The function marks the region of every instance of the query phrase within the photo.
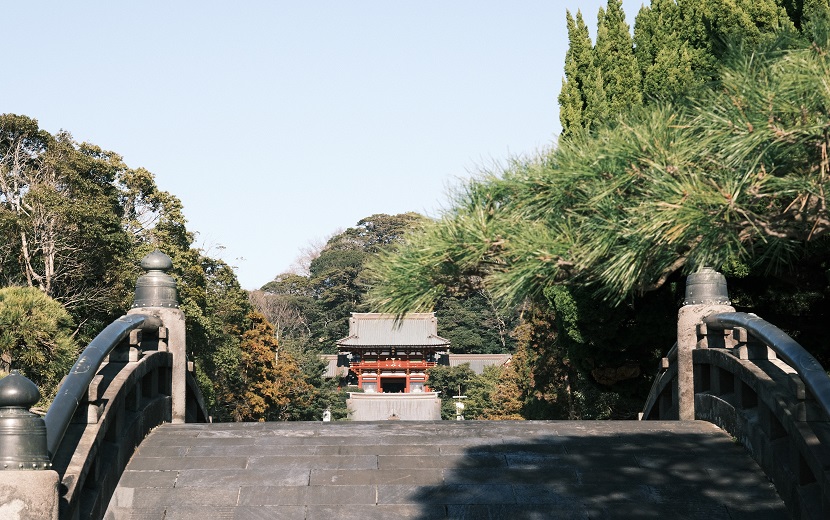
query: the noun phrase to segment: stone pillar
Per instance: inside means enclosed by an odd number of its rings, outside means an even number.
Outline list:
[[[184,423],[186,419],[186,380],[187,370],[185,316],[179,308],[175,280],[167,273],[173,266],[171,258],[157,249],[141,259],[141,267],[148,272],[137,279],[134,302],[129,314],[150,314],[160,318],[167,334],[167,349],[172,353],[173,361],[171,383],[172,423]]]
[[[40,392],[35,384],[19,373],[13,372],[0,381],[0,518],[12,520],[58,520],[59,508],[58,486],[60,481],[58,473],[52,469],[46,446],[46,429],[43,419],[28,410],[40,399]]]
[[[695,420],[694,395],[694,376],[693,353],[698,341],[698,326],[706,316],[726,312],[736,311],[730,304],[725,276],[710,268],[703,268],[700,272],[687,276],[685,298],[678,314],[677,335],[677,370],[678,413],[680,420]]]

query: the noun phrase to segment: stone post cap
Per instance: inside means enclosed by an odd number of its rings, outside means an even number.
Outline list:
[[[0,380],[0,470],[40,470],[52,468],[46,445],[46,427],[43,419],[29,410],[40,398],[41,394],[37,386],[30,380],[14,370],[11,374]]]
[[[17,370],[13,370],[9,375],[0,380],[0,409],[11,408],[22,408],[27,410],[36,404],[41,397],[41,394],[36,384],[24,376],[20,374]]]
[[[157,249],[142,259],[140,265],[147,272],[143,275],[139,276],[136,283],[134,302],[131,308],[148,307],[155,307],[178,308],[178,299],[175,279],[166,272],[173,268],[172,258]]]
[[[692,305],[730,305],[726,279],[722,274],[713,269],[708,267],[703,267],[699,272],[691,274],[687,277],[686,284],[685,297],[682,303],[683,306]]]

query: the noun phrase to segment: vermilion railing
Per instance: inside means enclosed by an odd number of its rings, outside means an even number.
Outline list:
[[[366,370],[367,369],[401,368],[422,368],[424,369],[436,366],[435,362],[404,360],[381,360],[377,361],[363,361],[350,363],[350,368],[355,369],[357,368]]]

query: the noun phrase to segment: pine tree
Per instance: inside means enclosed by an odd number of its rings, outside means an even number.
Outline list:
[[[62,377],[68,373],[78,353],[78,347],[74,339],[75,327],[69,314],[60,303],[52,299],[36,288],[28,287],[0,287],[0,378],[11,370],[18,370],[31,379],[38,385],[43,396],[42,404],[51,400],[55,393]]]

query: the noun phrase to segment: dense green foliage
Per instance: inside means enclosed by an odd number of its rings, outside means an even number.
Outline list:
[[[366,277],[365,268],[370,260],[399,243],[407,236],[427,224],[429,220],[415,212],[393,216],[380,214],[361,219],[355,226],[333,236],[310,262],[309,275],[285,273],[279,275],[252,295],[253,304],[275,324],[278,337],[286,344],[307,352],[335,353],[337,340],[348,335],[348,318],[352,312],[370,312],[374,310],[365,302],[370,280]],[[460,286],[455,294],[448,295],[439,302],[436,311],[440,335],[451,340],[453,353],[489,353],[511,351],[513,343],[510,333],[517,319],[517,311],[500,309],[486,291],[470,292]]]
[[[429,385],[432,390],[440,392],[439,396],[441,400],[441,418],[447,420],[456,420],[459,411],[455,404],[460,402],[465,406],[461,412],[465,419],[488,419],[493,411],[491,403],[496,384],[503,369],[497,366],[486,367],[483,374],[477,375],[470,367],[469,362],[458,366],[436,366],[428,370]]]
[[[53,316],[66,314],[68,322],[79,324],[73,332],[81,346],[130,307],[135,280],[141,273],[138,260],[157,247],[172,257],[181,306],[187,317],[188,355],[196,361],[199,380],[210,405],[216,407],[217,374],[229,360],[239,356],[240,341],[251,306],[231,267],[193,246],[194,234],[187,229],[181,201],[157,187],[152,174],[143,168],[129,169],[118,155],[88,143],[78,143],[65,131],[54,136],[39,128],[37,121],[23,115],[0,115],[0,287],[29,287],[54,300]],[[27,375],[47,386],[56,382],[49,379],[66,373],[69,369],[58,359]],[[49,376],[52,365],[57,372]]]
[[[427,220],[414,212],[394,216],[379,214],[364,218],[354,226],[330,238],[322,249],[311,259],[307,274],[282,273],[261,288],[264,293],[255,298],[258,307],[278,328],[277,333],[283,340],[309,351],[331,353],[336,351],[335,341],[348,335],[348,321],[351,312],[368,312],[364,298],[367,287],[362,275],[367,260],[382,250],[401,240],[404,235]]]
[[[69,309],[80,324],[105,321],[123,302],[124,281],[118,268],[129,256],[132,238],[121,226],[124,211],[119,189],[120,176],[126,169],[118,156],[88,143],[78,144],[65,131],[53,136],[39,129],[36,121],[27,117],[8,114],[0,116],[0,244],[0,286],[28,286],[37,288]]]
[[[511,352],[514,348],[514,340],[511,333],[518,320],[517,310],[504,310],[496,306],[492,298],[485,290],[466,295],[447,296],[439,300],[434,308],[438,323],[438,334],[449,340],[451,352],[462,354],[479,354]]]
[[[598,13],[596,43],[592,45],[581,11],[574,15],[567,13],[567,26],[570,44],[565,63],[565,78],[560,96],[560,118],[564,138],[585,129],[594,130],[615,120],[617,116],[628,112],[639,105],[691,96],[720,78],[720,65],[729,53],[729,42],[740,42],[749,48],[772,43],[781,32],[809,31],[813,19],[819,18],[827,4],[826,0],[809,0],[805,2],[788,0],[654,0],[647,6],[643,6],[635,19],[633,37],[625,20],[621,0],[610,0]]]
[[[523,378],[517,357],[512,409],[524,417],[606,417],[632,414],[631,402],[646,391],[655,358],[672,343],[679,276],[711,265],[729,274],[737,305],[753,305],[760,313],[779,303],[774,317],[788,329],[809,330],[809,322],[828,314],[828,215],[825,203],[828,178],[828,41],[820,18],[791,20],[782,5],[762,2],[737,2],[733,10],[717,2],[656,2],[638,15],[634,33],[651,42],[653,57],[681,41],[707,52],[688,52],[690,76],[664,84],[650,83],[654,97],[637,104],[637,93],[629,92],[629,102],[601,117],[587,116],[612,106],[611,86],[602,83],[601,105],[591,105],[584,73],[580,89],[563,92],[562,103],[573,101],[576,91],[582,92],[583,112],[564,112],[567,122],[581,122],[581,129],[570,128],[556,149],[529,159],[516,159],[497,172],[486,172],[463,188],[442,220],[426,226],[398,250],[384,253],[368,269],[376,281],[369,299],[382,310],[397,313],[428,309],[462,285],[490,292],[505,306],[529,305],[536,315],[527,354],[527,370]],[[573,52],[569,52],[566,73],[574,74],[603,64],[596,53],[616,54],[615,46],[601,43],[613,30],[599,31],[592,61],[586,59],[585,31],[579,16],[568,19]],[[668,19],[649,19],[656,14],[668,16],[675,6],[679,17],[699,16],[700,39],[660,35],[673,27]],[[618,27],[618,2],[609,1],[608,11],[600,14],[600,29],[612,19]],[[605,409],[591,409],[601,388],[615,390]],[[680,63],[669,58],[642,59],[641,71],[660,61]],[[824,358],[815,336],[801,340]],[[667,80],[672,75],[657,68],[650,73]],[[694,87],[693,92],[674,89],[672,84]],[[689,24],[679,20],[674,27],[690,30]]]
[[[20,287],[0,288],[0,372],[8,373],[12,370],[17,370],[34,381],[39,387],[44,401],[49,401],[54,395],[61,378],[67,374],[74,363],[78,353],[78,349],[73,336],[75,329],[71,316],[61,305],[36,288]]]

